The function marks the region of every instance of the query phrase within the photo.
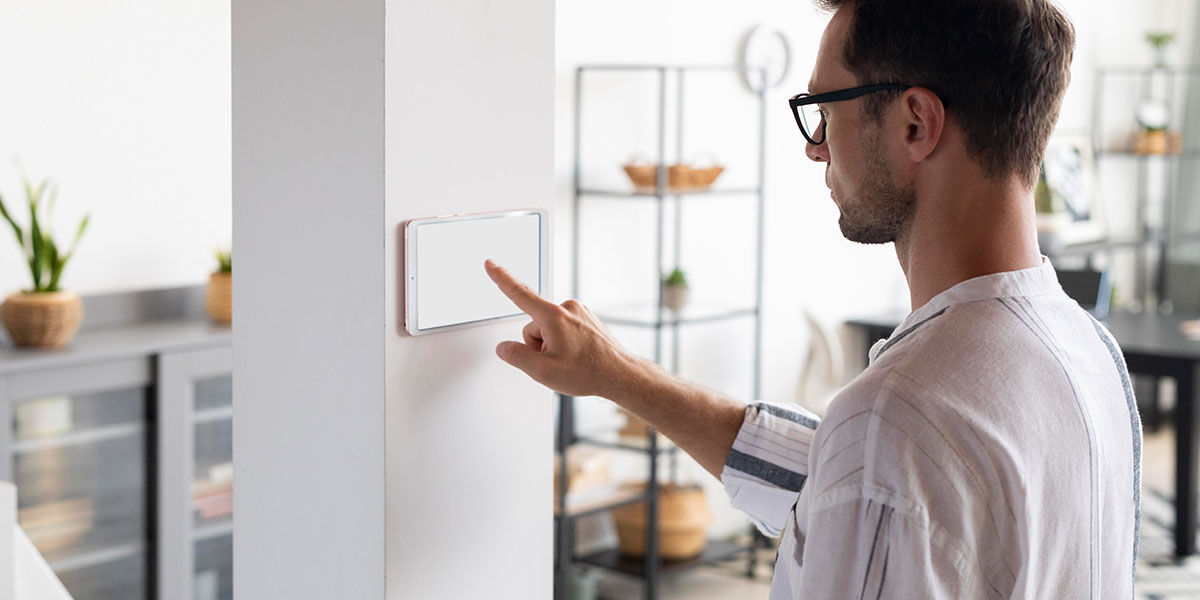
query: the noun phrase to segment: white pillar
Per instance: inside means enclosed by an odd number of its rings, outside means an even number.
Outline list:
[[[553,204],[553,0],[451,0],[428,2],[412,0],[233,1],[233,166],[235,274],[234,333],[235,595],[242,598],[549,598],[551,586],[553,394],[496,359],[493,348],[501,339],[520,339],[521,320],[414,338],[403,335],[398,277],[400,225],[409,218]]]

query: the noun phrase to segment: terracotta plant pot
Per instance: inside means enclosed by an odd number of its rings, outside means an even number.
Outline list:
[[[681,311],[686,304],[689,292],[689,288],[687,285],[669,284],[664,283],[662,291],[662,302],[665,307],[675,312]]]
[[[206,290],[206,310],[210,318],[215,322],[223,324],[231,324],[232,318],[232,274],[218,271],[211,274]]]
[[[659,488],[659,556],[665,560],[684,560],[702,554],[707,542],[707,529],[712,520],[704,492],[699,486],[679,486],[672,484],[662,484]],[[618,508],[612,511],[617,530],[621,554],[633,557],[645,557],[646,511],[645,504],[639,503]]]
[[[83,306],[80,296],[73,292],[53,292],[27,293],[20,292],[9,295],[0,306],[0,319],[14,345],[19,347],[42,348],[60,348],[69,344],[77,333],[83,317]]]

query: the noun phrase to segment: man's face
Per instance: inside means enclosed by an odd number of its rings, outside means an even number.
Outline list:
[[[855,242],[874,244],[893,242],[905,232],[913,214],[916,197],[911,181],[902,181],[895,167],[892,150],[904,126],[888,128],[889,117],[896,106],[891,106],[877,122],[863,113],[864,96],[855,99],[821,105],[826,121],[826,139],[821,145],[807,144],[806,153],[811,160],[826,163],[826,183],[840,212],[839,226],[845,238]],[[881,82],[860,82],[844,67],[841,57],[852,16],[852,6],[836,11],[822,38],[809,89],[814,94]]]

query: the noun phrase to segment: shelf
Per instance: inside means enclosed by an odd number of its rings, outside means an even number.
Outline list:
[[[1140,76],[1152,73],[1165,72],[1177,75],[1191,76],[1200,75],[1200,65],[1195,66],[1191,65],[1164,65],[1160,66],[1148,65],[1114,65],[1099,68],[1100,75],[1115,75]]]
[[[601,321],[608,325],[620,325],[638,327],[660,327],[666,325],[677,325],[715,322],[757,315],[759,310],[755,307],[739,307],[724,305],[689,303],[679,314],[664,307],[656,311],[650,302],[635,305],[596,308],[593,311]]]
[[[132,422],[85,429],[48,437],[21,440],[12,444],[12,453],[17,454],[24,454],[46,450],[63,448],[143,435],[146,430],[145,424],[140,422]]]
[[[228,326],[213,325],[205,316],[192,318],[152,321],[80,332],[68,347],[59,349],[38,349],[14,348],[0,342],[0,374],[17,373],[43,369],[67,367],[120,358],[140,358],[168,351],[179,351],[229,346],[232,342],[232,329]]]
[[[578,518],[645,501],[646,493],[642,490],[622,490],[608,497],[583,503],[573,506],[569,504],[567,511],[567,518]],[[555,518],[561,518],[561,513],[555,505]]]
[[[1098,157],[1108,156],[1124,158],[1159,158],[1182,159],[1193,159],[1200,158],[1200,150],[1185,150],[1180,152],[1170,153],[1141,153],[1135,152],[1131,149],[1100,149],[1096,151]]]
[[[141,543],[132,543],[122,545],[107,547],[47,562],[55,572],[62,572],[88,568],[141,555],[145,550],[145,545]]]
[[[194,528],[192,532],[192,537],[193,541],[201,541],[234,534],[233,533],[233,522],[231,516],[222,521]]]
[[[661,194],[665,197],[700,195],[758,195],[761,190],[754,188],[729,188],[695,187],[693,188],[669,188]],[[651,187],[635,187],[630,189],[620,190],[590,189],[581,189],[577,192],[581,196],[636,198],[654,198],[659,196],[657,188]]]
[[[1158,244],[1174,245],[1200,242],[1200,232],[1189,232],[1167,236],[1159,234],[1150,235],[1144,238],[1120,240],[1109,240],[1068,245],[1054,255],[1057,256],[1066,256],[1088,254],[1096,252],[1126,248],[1136,248],[1147,245]]]
[[[649,439],[623,436],[618,441],[614,442],[585,437],[576,437],[573,443],[597,447],[644,453],[649,451]],[[675,453],[679,448],[664,438],[660,437],[658,448],[658,453]]]
[[[702,554],[696,558],[679,561],[660,561],[660,573],[668,575],[681,572],[698,566],[726,561],[748,551],[750,547],[721,540],[710,540]],[[576,562],[618,572],[637,577],[645,577],[645,560],[641,558],[624,557],[619,550],[614,548],[575,558]]]
[[[208,423],[216,421],[232,419],[233,415],[233,407],[228,405],[213,408],[199,409],[195,411],[192,416],[193,422],[198,424],[203,423]]]

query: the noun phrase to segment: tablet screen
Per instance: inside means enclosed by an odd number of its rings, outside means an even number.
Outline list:
[[[514,216],[498,216],[416,224],[415,229],[417,330],[422,330],[516,315],[523,313],[494,284],[485,272],[484,261],[490,258],[538,293],[544,295],[540,278],[541,244],[541,214],[523,214]]]

